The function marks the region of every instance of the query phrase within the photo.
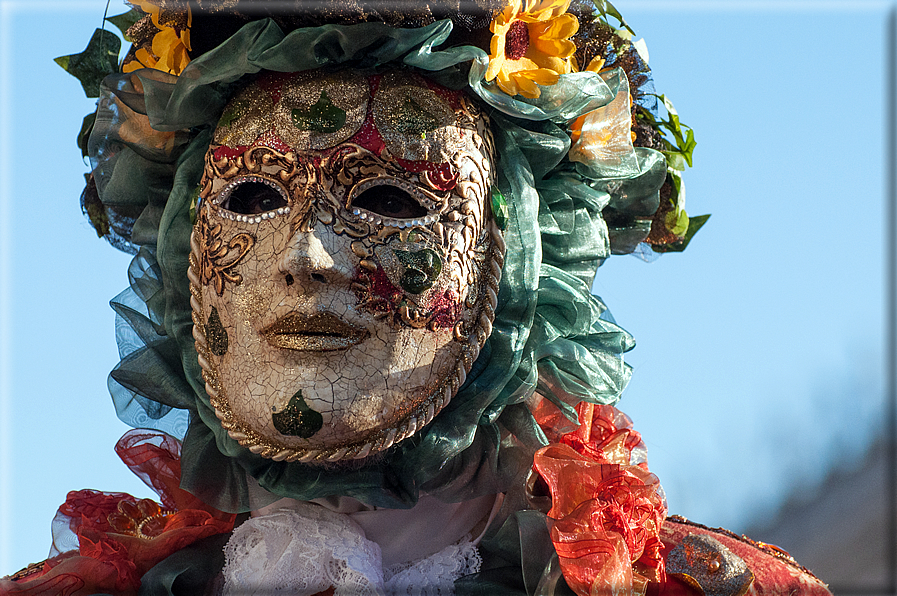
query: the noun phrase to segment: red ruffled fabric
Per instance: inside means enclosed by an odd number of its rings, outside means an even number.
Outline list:
[[[535,453],[534,468],[549,487],[553,505],[547,515],[554,520],[550,532],[566,582],[578,595],[643,594],[649,582],[664,582],[663,546],[659,534],[666,512],[666,504],[658,479],[647,470],[644,445],[629,418],[611,406],[580,403],[576,409],[580,422],[578,427],[563,434],[557,433],[560,413],[544,399],[534,413],[553,443]]]
[[[84,490],[70,492],[57,514],[56,521],[67,522],[68,528],[77,538],[78,548],[47,560],[42,568],[18,579],[0,579],[0,594],[26,594],[36,596],[78,596],[99,593],[128,596],[137,594],[143,574],[173,553],[203,538],[232,530],[236,516],[216,510],[180,488],[180,443],[172,437],[155,431],[136,430],[126,433],[116,445],[116,451],[123,461],[160,496],[161,503],[146,499],[139,500],[128,494]]]

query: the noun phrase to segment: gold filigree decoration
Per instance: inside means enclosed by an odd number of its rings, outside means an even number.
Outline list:
[[[476,150],[459,150],[448,155],[448,163],[461,179],[453,190],[440,189],[440,180],[403,169],[386,147],[379,155],[350,141],[324,152],[280,151],[272,147],[256,146],[237,156],[214,159],[215,146],[207,153],[204,198],[209,198],[231,179],[251,173],[282,182],[290,196],[290,231],[313,226],[317,220],[331,226],[335,233],[352,238],[351,250],[360,260],[361,275],[353,290],[370,295],[370,281],[362,275],[379,267],[375,248],[395,243],[433,249],[444,261],[439,290],[453,289],[463,314],[452,327],[451,359],[433,384],[410,396],[380,429],[346,443],[324,447],[289,447],[252,429],[232,409],[206,336],[203,297],[203,235],[199,225],[192,232],[189,276],[196,348],[210,402],[228,435],[251,452],[278,461],[322,462],[365,458],[409,437],[431,421],[457,393],[492,330],[505,247],[501,233],[490,214],[488,195],[493,177],[492,157],[495,153],[488,120],[467,98],[460,98],[460,106],[455,109],[457,121],[462,124],[459,134],[472,137]],[[403,221],[402,227],[359,217],[351,206],[352,191],[360,184],[386,178],[415,186],[414,195],[429,213],[427,221]],[[390,313],[394,324],[418,328],[433,324],[425,304],[415,304],[406,294]]]
[[[214,283],[215,290],[219,296],[223,295],[225,282],[230,282],[236,284],[242,283],[242,276],[233,270],[246,256],[255,243],[255,238],[247,233],[238,233],[226,243],[221,239],[222,224],[210,224],[205,209],[202,209],[199,220],[200,240],[202,245],[200,267],[200,274],[203,285]]]
[[[218,418],[230,437],[253,453],[276,461],[301,462],[331,462],[348,459],[360,459],[384,450],[396,443],[409,437],[429,423],[449,402],[466,380],[466,376],[491,332],[498,300],[498,287],[504,262],[505,246],[500,230],[491,217],[486,226],[488,242],[488,256],[484,265],[483,281],[478,290],[480,308],[473,313],[469,330],[456,325],[454,335],[459,344],[459,356],[452,371],[425,396],[396,411],[396,421],[389,427],[373,432],[362,440],[344,445],[325,448],[284,447],[250,429],[239,420],[231,408],[216,366],[213,362],[204,329],[204,312],[200,276],[202,253],[201,236],[195,227],[191,239],[190,266],[188,270],[190,285],[194,341],[207,393]]]

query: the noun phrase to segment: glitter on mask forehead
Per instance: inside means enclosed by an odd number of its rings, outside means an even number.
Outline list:
[[[249,146],[254,143],[262,134],[273,126],[273,117],[274,100],[268,92],[254,85],[250,85],[236,96],[226,107],[214,135],[214,143],[231,147]]]
[[[333,104],[328,95],[326,89],[322,89],[318,102],[308,109],[294,108],[291,114],[293,124],[301,130],[326,134],[334,133],[340,130],[346,123],[346,111]]]
[[[382,77],[374,98],[373,109],[374,122],[391,154],[396,158],[409,161],[427,161],[433,163],[448,163],[461,146],[460,139],[461,133],[456,121],[455,113],[451,106],[432,90],[425,86],[420,79],[406,73],[390,73]]]
[[[397,131],[403,134],[418,135],[422,136],[429,132],[434,131],[440,124],[439,120],[424,108],[420,106],[415,98],[409,94],[399,108],[392,120]]]
[[[281,98],[273,112],[275,133],[294,150],[321,150],[333,147],[347,140],[357,133],[364,121],[370,96],[370,88],[366,78],[353,71],[344,71],[324,75],[316,71],[301,73],[283,83],[281,90]]]

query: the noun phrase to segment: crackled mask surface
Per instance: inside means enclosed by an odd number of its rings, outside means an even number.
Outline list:
[[[368,76],[349,70],[334,73],[264,74],[235,97],[224,111],[207,156],[192,242],[191,269],[195,336],[208,394],[222,424],[239,443],[268,458],[307,461],[364,457],[412,434],[432,419],[458,389],[491,329],[504,246],[489,209],[493,151],[486,118],[466,96],[403,70]]]

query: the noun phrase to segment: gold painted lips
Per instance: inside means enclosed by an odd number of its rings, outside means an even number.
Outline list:
[[[346,349],[363,341],[369,335],[366,329],[347,323],[330,313],[322,313],[307,315],[293,312],[282,317],[261,333],[270,345],[275,347],[299,351],[330,351]]]

